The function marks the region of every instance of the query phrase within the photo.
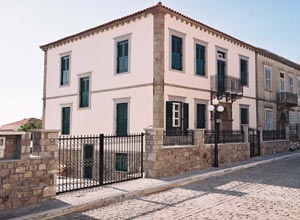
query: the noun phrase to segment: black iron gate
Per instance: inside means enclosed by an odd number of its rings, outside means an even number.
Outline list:
[[[260,134],[259,130],[255,129],[251,129],[250,127],[249,131],[249,135],[250,149],[250,157],[260,156]]]
[[[107,135],[72,136],[61,136],[58,140],[59,155],[58,156],[57,183],[57,193],[59,193],[109,184],[143,177],[143,133],[123,136]]]

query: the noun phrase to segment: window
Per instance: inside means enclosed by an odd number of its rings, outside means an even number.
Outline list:
[[[188,105],[187,103],[177,102],[168,101],[167,103],[166,101],[166,130],[169,131],[186,131],[188,128]]]
[[[272,122],[272,111],[270,110],[266,110],[265,115],[266,129],[267,130],[272,130],[273,127]]]
[[[241,83],[243,86],[247,86],[248,84],[248,60],[244,59],[240,59],[240,71]]]
[[[270,67],[265,66],[265,89],[271,91],[272,89],[271,81],[272,79],[272,72]]]
[[[181,119],[180,114],[181,109],[180,106],[181,106],[180,103],[173,103],[173,119],[172,126],[175,127],[180,127],[180,117]]]
[[[284,74],[282,73],[280,73],[280,92],[285,92],[285,86],[284,83],[285,85],[284,80]]]
[[[70,127],[71,111],[71,107],[63,107],[62,110],[62,126],[61,131],[62,135],[69,135],[70,133]]]
[[[128,131],[128,103],[117,103],[116,106],[117,109],[116,114],[116,133],[118,136],[122,136],[127,135]]]
[[[249,124],[249,112],[248,108],[242,108],[244,107],[240,108],[241,125],[245,124]]]
[[[298,84],[298,97],[300,97],[300,77],[297,78]]]
[[[116,171],[120,171],[127,172],[128,170],[128,154],[126,153],[116,153]]]
[[[291,111],[289,111],[289,124],[293,124],[292,125],[296,123],[295,112]]]
[[[124,40],[117,43],[117,73],[121,73],[128,72],[128,61],[129,63],[128,54],[128,50],[129,42],[128,40]]]
[[[205,46],[198,44],[196,44],[196,75],[203,76],[205,76]]]
[[[80,108],[84,108],[89,107],[89,77],[87,76],[88,77],[84,77],[80,78],[80,89],[79,94],[80,92],[79,97],[79,106]]]
[[[297,123],[300,124],[300,112],[298,112],[297,115]]]
[[[200,128],[205,128],[206,126],[205,127],[206,121],[206,105],[204,104],[197,104],[197,126],[195,127]]]
[[[290,88],[289,92],[291,93],[294,93],[294,77],[291,75],[289,75],[289,90]]]
[[[182,51],[183,45],[182,46],[183,41],[182,38],[172,35],[172,69],[182,71],[183,69],[182,61],[183,53],[183,49]]]
[[[61,59],[61,75],[60,84],[61,86],[68,85],[69,83],[69,79],[70,63],[70,55],[65,55],[67,56],[62,56]]]

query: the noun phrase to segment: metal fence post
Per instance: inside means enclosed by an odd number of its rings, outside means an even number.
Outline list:
[[[100,134],[100,139],[99,146],[100,144],[99,148],[100,146],[99,153],[100,154],[99,157],[99,184],[102,185],[103,185],[104,167],[104,134]]]
[[[143,148],[144,133],[141,133],[141,177],[143,177],[144,168],[143,163],[144,165],[143,154],[144,152],[142,151],[144,151]]]

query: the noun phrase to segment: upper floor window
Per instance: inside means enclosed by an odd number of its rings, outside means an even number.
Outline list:
[[[240,72],[241,84],[244,86],[248,86],[248,60],[241,58],[240,61]]]
[[[61,59],[61,66],[60,81],[60,85],[62,86],[67,85],[69,84],[70,66],[70,55],[65,55],[67,56],[62,56]]]
[[[205,76],[205,46],[198,44],[196,44],[196,75]]]
[[[265,66],[265,89],[271,91],[272,89],[272,82],[271,84],[272,80],[272,71],[270,67]]]
[[[128,60],[129,55],[128,54],[129,42],[128,40],[124,40],[117,43],[117,73],[121,73],[128,72],[128,66],[129,58]]]
[[[294,93],[294,78],[291,74],[289,77],[289,85],[290,93]]]
[[[89,107],[89,76],[85,77],[80,78],[80,85],[79,94],[80,92],[79,97],[79,106],[80,108],[84,108]]]
[[[298,84],[298,95],[300,98],[300,77],[297,78]]]
[[[172,35],[172,60],[171,58],[172,65],[172,69],[182,71],[183,69],[183,39],[179,37]]]
[[[280,92],[284,92],[285,90],[285,84],[284,77],[284,73],[280,73]]]

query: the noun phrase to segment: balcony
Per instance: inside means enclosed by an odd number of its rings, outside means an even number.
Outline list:
[[[232,102],[243,97],[243,86],[241,83],[241,79],[239,78],[226,75],[225,76],[213,75],[215,76],[211,76],[211,87],[212,95],[213,97],[217,97],[219,99],[226,98],[226,102],[231,100]]]
[[[287,92],[281,92],[277,94],[277,100],[278,104],[282,104],[286,105],[290,107],[294,107],[298,105],[298,101],[297,94],[295,94]]]

